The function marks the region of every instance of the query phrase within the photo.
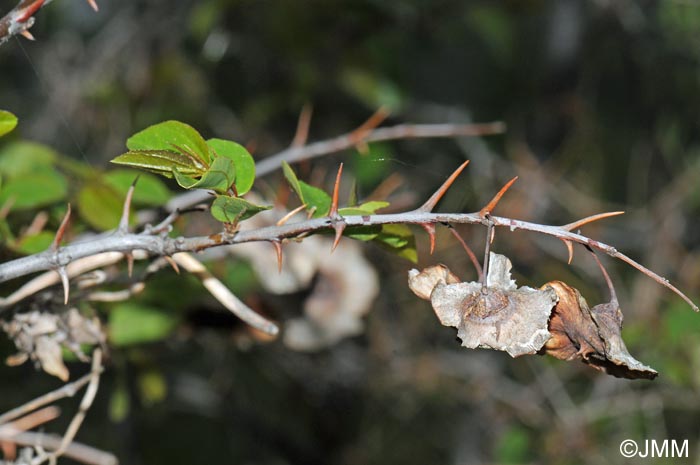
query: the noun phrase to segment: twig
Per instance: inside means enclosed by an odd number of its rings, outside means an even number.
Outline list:
[[[93,402],[96,395],[102,370],[102,352],[100,348],[96,348],[93,352],[92,357],[92,362],[89,382],[78,410],[69,425],[58,448],[49,455],[49,459],[52,463],[66,451],[72,442]],[[33,465],[44,462],[42,461],[31,464]]]
[[[74,441],[67,448],[62,455],[87,465],[118,465],[118,459],[112,454]],[[39,447],[51,450],[57,449],[60,445],[62,437],[54,434],[49,434],[33,432],[23,432],[16,434],[6,433],[0,432],[0,440],[17,444],[22,446],[33,447]]]
[[[0,416],[0,425],[3,425],[30,412],[61,399],[74,396],[78,391],[90,381],[93,373],[88,373],[82,377],[55,390],[43,395],[9,411]]]
[[[225,307],[249,325],[257,329],[273,336],[279,334],[279,329],[277,325],[266,319],[250,308],[233,294],[221,281],[216,278],[205,268],[203,264],[187,253],[179,253],[172,256],[176,263],[186,270],[196,275],[202,282],[205,288]]]
[[[272,242],[333,228],[330,218],[317,218],[279,226],[270,226],[249,231],[241,231],[234,234],[220,233],[207,236],[173,238],[131,233],[121,236],[115,235],[101,236],[93,240],[64,246],[58,252],[64,256],[76,260],[107,252],[127,252],[133,250],[141,250],[154,256],[167,256],[182,252],[194,252],[214,247],[250,242],[263,241]],[[665,279],[618,251],[614,247],[556,226],[545,225],[496,216],[489,216],[495,227],[505,227],[513,231],[517,229],[539,233],[589,246],[628,264],[681,297],[697,312],[699,308],[683,293]],[[419,225],[427,223],[484,224],[484,220],[479,213],[436,213],[412,211],[404,213],[360,216],[346,216],[342,218],[348,227],[390,224],[412,224]],[[54,269],[56,256],[49,251],[0,264],[0,283],[39,271]]]

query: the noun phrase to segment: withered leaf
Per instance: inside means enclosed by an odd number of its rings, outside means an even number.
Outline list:
[[[543,349],[543,353],[565,360],[571,360],[579,358],[585,363],[599,370],[617,377],[633,379],[641,378],[654,379],[658,373],[651,368],[642,364],[630,355],[621,337],[622,313],[615,300],[589,308],[587,302],[576,289],[560,281],[554,281],[546,284],[556,292],[560,299],[552,313],[549,328],[552,336]]]
[[[448,279],[453,280],[451,273],[445,268],[430,267],[419,274],[416,270],[409,271],[409,285],[420,298],[429,295],[434,310],[442,325],[456,327],[463,346],[470,348],[488,348],[505,351],[513,357],[537,353],[549,338],[548,321],[552,310],[558,299],[556,294],[552,288],[536,289],[525,287],[519,288],[511,278],[510,272],[512,265],[509,259],[502,255],[491,253],[486,287],[477,282],[448,283]],[[428,288],[433,282],[435,287],[429,293]]]

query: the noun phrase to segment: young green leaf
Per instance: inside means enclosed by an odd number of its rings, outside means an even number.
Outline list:
[[[412,231],[408,226],[401,224],[384,224],[381,231],[373,241],[393,252],[399,256],[405,258],[414,263],[417,263],[417,253],[415,243],[415,238]]]
[[[204,167],[209,167],[210,159],[209,149],[205,141],[202,137],[193,127],[181,122],[171,120],[151,126],[139,132],[128,139],[126,144],[130,151],[173,151],[185,155],[193,156]]]
[[[114,307],[109,313],[109,336],[111,343],[117,346],[124,346],[161,340],[169,335],[178,323],[178,317],[155,308],[131,303],[122,303]]]
[[[191,189],[195,188],[202,189],[210,189],[220,193],[225,193],[233,184],[236,174],[236,169],[233,163],[229,158],[223,157],[218,157],[213,160],[212,164],[198,180],[182,174],[176,169],[172,170],[176,180],[180,186],[186,189]]]
[[[0,173],[10,178],[27,173],[37,173],[37,171],[53,171],[58,155],[54,150],[44,145],[38,143],[22,141],[18,141],[6,145],[0,152]]]
[[[299,180],[293,170],[284,160],[282,164],[285,177],[299,198],[302,203],[306,204],[307,211],[313,211],[313,217],[317,218],[325,216],[329,214],[331,203],[331,197],[321,189],[311,186],[304,182]]]
[[[354,207],[348,207],[337,210],[341,216],[360,215],[370,215],[375,214],[378,209],[384,208],[390,205],[390,203],[385,201],[370,201]]]
[[[83,187],[78,194],[77,204],[79,216],[85,221],[93,227],[104,231],[113,229],[117,227],[122,214],[124,198],[120,195],[109,185],[94,182]]]
[[[175,169],[182,174],[187,175],[200,175],[204,173],[205,169],[197,164],[190,156],[181,154],[170,150],[142,150],[140,151],[131,151],[121,155],[111,160],[112,163],[142,169],[171,178]]]
[[[212,205],[210,211],[213,217],[219,221],[226,223],[236,223],[251,217],[260,212],[272,208],[269,206],[259,206],[251,203],[241,198],[225,196],[217,196]]]
[[[139,178],[133,197],[134,204],[157,206],[165,204],[170,199],[170,192],[160,179],[148,173],[140,173],[136,171],[123,169],[118,169],[106,173],[103,178],[105,182],[115,189],[124,199],[128,190],[136,178]]]
[[[10,249],[20,254],[27,255],[35,254],[45,250],[52,244],[54,237],[54,233],[47,231],[42,231],[38,233],[30,236],[23,237],[19,240],[14,242],[9,242],[7,243]]]
[[[219,139],[210,139],[206,142],[215,155],[226,157],[232,161],[235,167],[235,185],[237,194],[241,196],[248,192],[252,187],[255,177],[255,163],[251,155],[243,146],[231,141]]]
[[[40,172],[35,174],[27,173],[17,176],[4,183],[0,192],[0,205],[4,205],[9,199],[13,199],[12,210],[39,208],[64,199],[67,193],[67,181],[63,175],[55,171],[53,172]]]
[[[0,137],[12,131],[16,126],[18,121],[16,116],[8,111],[0,110]]]

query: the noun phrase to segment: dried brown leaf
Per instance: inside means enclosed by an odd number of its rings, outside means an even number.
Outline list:
[[[578,290],[560,281],[554,281],[544,285],[555,290],[560,299],[552,313],[549,329],[553,336],[545,345],[543,353],[565,360],[579,359],[592,367],[616,377],[634,379],[641,378],[652,379],[657,376],[657,372],[651,368],[642,364],[630,355],[621,336],[621,330],[623,318],[621,310],[615,301],[595,306],[591,309]]]
[[[537,353],[550,337],[548,322],[552,309],[557,301],[557,296],[553,289],[546,288],[540,290],[527,287],[518,288],[510,273],[512,264],[506,256],[490,253],[491,266],[488,273],[486,287],[477,282],[449,284],[445,279],[440,279],[441,275],[445,276],[445,270],[430,270],[422,277],[423,281],[417,280],[421,274],[414,271],[410,272],[410,279],[413,283],[412,288],[420,297],[430,295],[430,299],[436,314],[443,325],[456,327],[463,346],[470,348],[487,348],[505,351],[514,357]],[[431,282],[428,278],[436,276],[435,285],[430,293],[426,291]]]

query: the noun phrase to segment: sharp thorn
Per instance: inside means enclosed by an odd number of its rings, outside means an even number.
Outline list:
[[[271,241],[271,242],[273,246],[274,246],[278,264],[278,273],[282,273],[282,245],[280,241],[279,240],[275,240]]]
[[[338,205],[339,189],[343,168],[343,163],[341,162],[337,173],[333,191],[332,199],[329,213],[329,217],[333,219],[338,218]]]
[[[88,3],[95,12],[98,12],[99,10],[99,8],[95,0],[87,0]]]
[[[291,217],[305,209],[307,205],[305,204],[300,205],[300,206],[289,212],[276,223],[277,226],[281,226],[285,224]]]
[[[350,140],[357,146],[368,134],[382,123],[389,115],[389,111],[386,107],[382,106],[366,121],[356,129],[349,134]]]
[[[64,305],[67,305],[69,298],[70,287],[68,275],[65,267],[62,266],[56,269],[57,273],[58,273],[62,283],[64,294]]]
[[[31,41],[35,41],[35,37],[30,33],[28,29],[24,29],[26,30],[21,31],[20,34],[27,39]]]
[[[568,258],[567,263],[569,266],[572,262],[573,258],[573,243],[570,241],[565,239],[561,239],[565,246],[566,246],[568,253]]]
[[[310,123],[313,111],[313,107],[309,104],[305,104],[302,108],[298,120],[296,132],[293,140],[290,147],[301,147],[305,145],[308,139]]]
[[[168,256],[164,256],[164,258],[166,261],[173,269],[178,275],[180,274],[180,270],[178,265],[177,263],[172,257]]]
[[[606,218],[620,215],[626,213],[623,211],[615,211],[613,212],[607,212],[594,215],[590,216],[574,222],[561,226],[561,228],[567,231],[571,231],[582,226],[586,224]]]
[[[133,274],[134,262],[134,257],[132,253],[131,252],[127,252],[123,254],[127,262],[127,265],[128,277],[131,278]]]
[[[509,181],[508,181],[492,199],[488,204],[481,209],[479,213],[482,218],[485,218],[488,214],[492,213],[495,208],[502,197],[512,185],[518,178],[518,176],[516,176]]]
[[[341,238],[346,227],[346,223],[343,221],[338,221],[333,224],[333,227],[335,231],[335,235],[333,244],[331,249],[331,253],[334,252],[338,245]]]
[[[425,231],[428,234],[430,242],[430,252],[431,256],[434,253],[436,240],[436,228],[434,223],[420,223],[420,225]]]
[[[137,176],[129,188],[127,192],[123,207],[122,216],[119,223],[118,230],[121,234],[125,234],[128,232],[130,211],[131,203],[132,201],[136,183],[138,182],[139,176]]]
[[[71,203],[67,204],[67,209],[66,213],[63,218],[52,243],[51,248],[53,251],[57,251],[64,236],[70,219],[71,213]]]
[[[438,202],[443,196],[459,175],[463,170],[469,163],[469,160],[467,160],[459,166],[433,195],[419,208],[415,211],[426,212],[431,212],[435,206]]]

